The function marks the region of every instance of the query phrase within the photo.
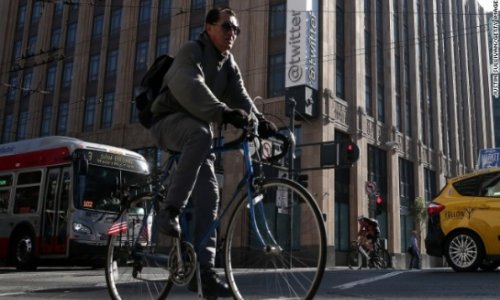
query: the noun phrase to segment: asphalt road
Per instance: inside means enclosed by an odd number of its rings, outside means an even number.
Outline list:
[[[457,273],[448,268],[417,270],[351,270],[342,267],[327,270],[315,299],[452,299],[500,299],[500,268],[493,272]],[[0,299],[109,299],[102,268],[96,270],[85,268],[52,268],[40,268],[35,272],[18,272],[14,269],[0,268]],[[175,288],[171,294],[174,299],[197,299],[196,295],[189,292],[184,288]]]

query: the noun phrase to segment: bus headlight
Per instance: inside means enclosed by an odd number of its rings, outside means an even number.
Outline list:
[[[87,234],[91,234],[92,233],[90,229],[86,226],[80,223],[76,222],[74,222],[73,225],[73,230],[77,233]]]

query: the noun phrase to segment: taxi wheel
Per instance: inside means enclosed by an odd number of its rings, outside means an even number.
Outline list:
[[[445,253],[448,264],[456,271],[463,272],[469,272],[477,270],[483,260],[484,254],[484,247],[479,237],[474,233],[467,231],[459,231],[452,234],[447,241],[446,248],[446,253]]]

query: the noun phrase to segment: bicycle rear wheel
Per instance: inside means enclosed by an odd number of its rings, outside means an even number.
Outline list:
[[[156,243],[152,242],[150,237],[151,233],[151,228],[144,229],[142,225],[144,214],[136,214],[126,210],[118,220],[124,220],[123,226],[120,232],[109,236],[108,244],[107,255],[105,269],[105,274],[108,290],[111,298],[116,300],[125,299],[165,299],[167,296],[172,286],[167,269],[167,255],[161,253],[169,253],[164,249],[159,249]]]
[[[376,259],[375,266],[378,268],[383,269],[390,268],[391,266],[391,258],[389,253],[386,249],[380,248],[377,251],[376,255]]]
[[[228,281],[237,299],[309,299],[314,296],[321,282],[326,262],[326,234],[322,215],[313,197],[301,186],[295,182],[280,178],[266,180],[256,188],[255,195],[255,222],[252,222],[246,197],[239,203],[229,222],[225,247],[225,270]],[[265,240],[265,246],[260,243],[252,224],[256,225]]]

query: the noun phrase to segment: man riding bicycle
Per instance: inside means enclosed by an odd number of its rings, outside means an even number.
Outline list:
[[[196,218],[195,242],[201,240],[203,231],[216,219],[219,203],[219,190],[214,169],[214,154],[209,154],[213,138],[212,125],[228,123],[240,129],[248,124],[249,115],[254,117],[259,121],[258,132],[260,136],[266,138],[278,132],[276,126],[267,120],[260,114],[246,91],[240,71],[230,51],[240,31],[235,12],[228,8],[214,8],[207,13],[205,24],[205,29],[197,41],[189,41],[179,50],[173,63],[163,80],[162,90],[168,86],[168,91],[159,95],[151,108],[157,121],[150,130],[161,149],[181,152],[176,171],[167,196],[165,209],[160,212],[157,219],[160,232],[170,236],[179,237],[181,231],[178,218],[181,211],[185,208],[190,197],[193,199]],[[231,293],[227,284],[220,279],[214,271],[216,246],[216,234],[214,230],[205,249],[198,249],[198,260],[200,264],[202,289],[204,296],[230,297]],[[190,290],[197,291],[195,277],[188,286]]]

